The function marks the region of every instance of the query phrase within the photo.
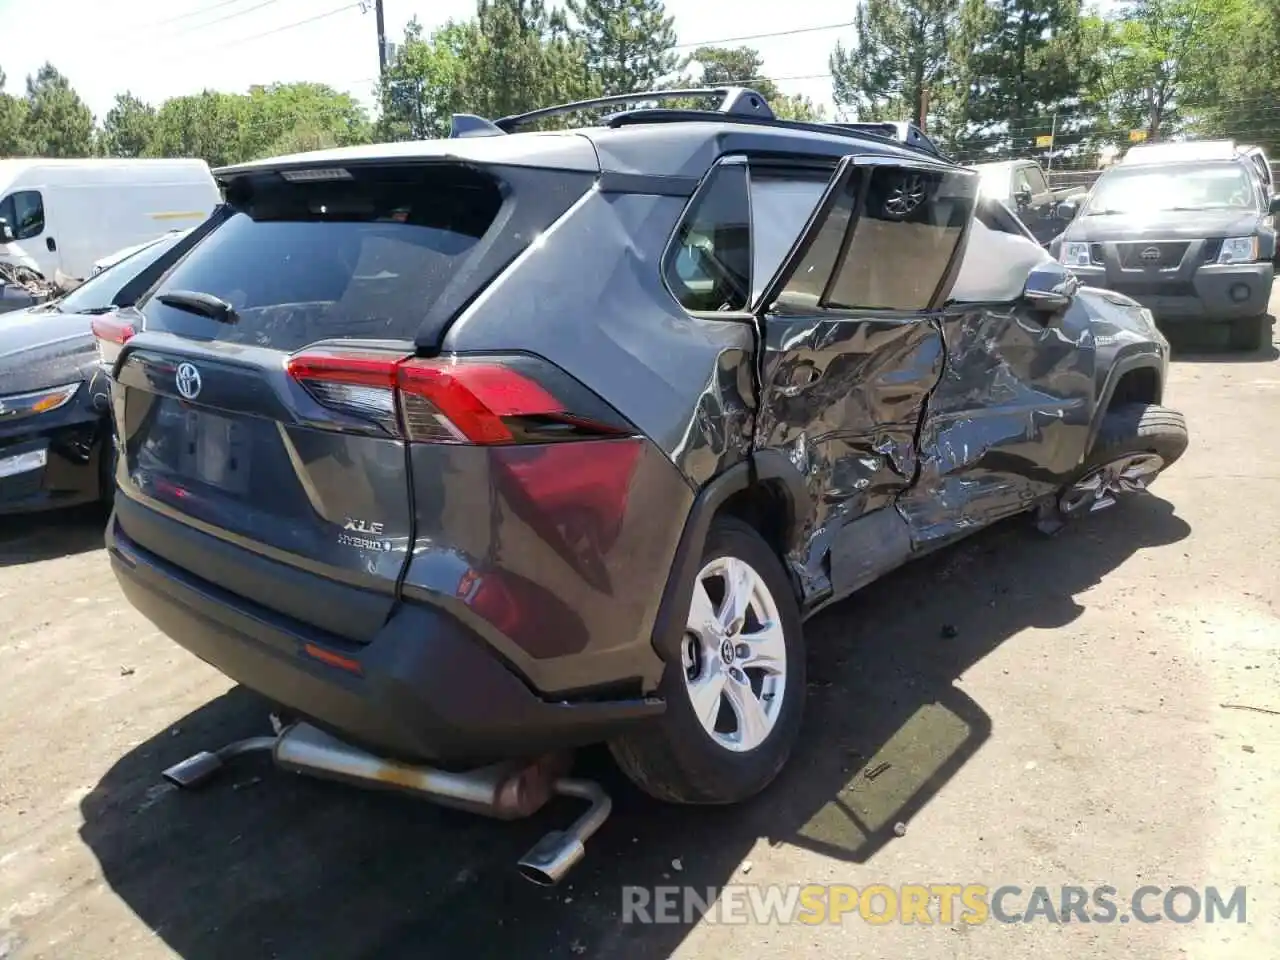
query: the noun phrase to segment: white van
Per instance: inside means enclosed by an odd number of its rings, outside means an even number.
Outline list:
[[[220,192],[207,164],[199,159],[86,159],[80,160],[0,159],[0,231],[0,261],[32,267],[52,281],[79,281],[91,276],[95,261],[126,247],[145,243],[175,229],[190,229],[205,220],[221,200]]]

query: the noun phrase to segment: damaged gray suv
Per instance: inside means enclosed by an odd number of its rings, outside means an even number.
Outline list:
[[[946,159],[916,128],[780,122],[756,92],[730,88],[708,109],[629,108],[588,129],[520,132],[580,104],[492,122],[459,116],[450,139],[346,148],[220,169],[226,199],[184,258],[134,307],[98,320],[120,446],[108,550],[128,600],[179,644],[281,707],[275,759],[290,769],[411,788],[440,801],[503,816],[526,815],[557,791],[596,801],[583,822],[530,852],[525,873],[552,882],[582,853],[581,841],[603,819],[600,794],[539,757],[605,741],[627,775],[652,796],[681,803],[735,803],[762,791],[789,759],[806,703],[804,619],[912,559],[1020,512],[1051,528],[1143,490],[1188,444],[1182,416],[1161,406],[1169,349],[1146,310],[1125,296],[1080,287],[1000,203],[977,200],[977,175]],[[172,779],[193,783],[239,747],[196,757]],[[699,95],[681,91],[592,101],[592,109]]]

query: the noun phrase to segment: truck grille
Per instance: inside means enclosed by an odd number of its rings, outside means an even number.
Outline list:
[[[1190,242],[1138,242],[1117,244],[1117,252],[1123,268],[1166,268],[1179,266]]]

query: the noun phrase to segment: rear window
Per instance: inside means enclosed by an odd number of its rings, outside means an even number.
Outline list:
[[[323,339],[414,339],[430,306],[457,275],[495,219],[502,204],[501,187],[490,177],[466,167],[417,165],[400,168],[352,169],[341,178],[290,183],[274,172],[230,183],[226,199],[236,212],[202,242],[163,280],[155,295],[183,291],[211,294],[229,303],[235,310],[235,322],[222,322],[166,305],[153,298],[143,305],[147,327],[196,339],[243,343],[291,351]]]

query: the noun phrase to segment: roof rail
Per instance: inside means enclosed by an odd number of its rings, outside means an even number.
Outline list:
[[[506,132],[488,120],[472,114],[452,114],[450,138],[480,137],[505,135]]]
[[[921,148],[938,156],[944,156],[942,152],[932,140],[914,123],[907,121],[885,121],[881,122],[833,122],[828,125],[887,138],[907,145]]]
[[[764,97],[756,91],[742,87],[713,87],[667,90],[657,90],[603,97],[557,105],[499,119],[492,124],[501,131],[511,133],[528,124],[541,119],[598,107],[623,106],[630,104],[698,97],[719,97],[721,102],[714,112],[725,116],[774,119],[774,114]]]

